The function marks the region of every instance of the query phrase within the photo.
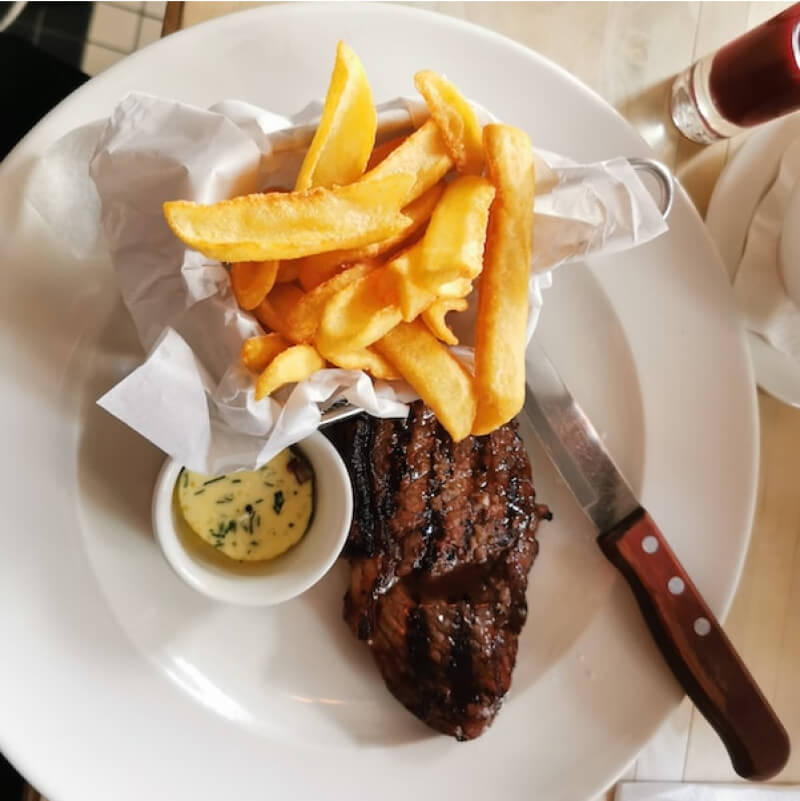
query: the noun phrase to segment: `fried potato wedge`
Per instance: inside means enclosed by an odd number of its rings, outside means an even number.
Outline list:
[[[279,266],[277,261],[263,261],[261,262],[236,262],[231,265],[230,275],[232,288],[237,302],[242,309],[249,311],[257,307],[270,291],[275,283]]]
[[[402,377],[389,362],[372,348],[366,348],[353,352],[333,355],[329,360],[336,366],[344,369],[363,370],[377,379],[390,380],[397,380]]]
[[[413,266],[412,279],[422,287],[437,294],[442,285],[461,278],[475,279],[483,268],[483,257],[490,206],[495,196],[495,190],[488,180],[477,176],[462,176],[449,184],[433,213],[423,239],[421,257]]]
[[[440,298],[465,298],[472,292],[472,280],[465,278],[460,278],[439,286],[438,294]]]
[[[430,112],[432,119],[436,124],[459,173],[465,174],[480,175],[483,167],[483,154],[482,131],[474,111],[455,86],[440,75],[430,70],[425,70],[417,73],[414,78],[415,86],[423,97]]]
[[[402,315],[396,301],[395,282],[385,269],[380,268],[340,289],[326,304],[314,342],[321,353],[332,362],[337,354],[355,352],[367,347],[379,339],[401,321]]]
[[[401,323],[385,335],[374,345],[374,349],[391,363],[434,412],[441,423],[455,441],[459,441],[470,433],[476,411],[476,398],[472,378],[459,361],[430,332],[422,322],[418,320],[411,323]]]
[[[532,248],[532,234],[535,181],[531,143],[526,133],[512,126],[492,124],[484,127],[484,144],[487,173],[497,192],[490,214],[484,268],[479,281],[475,352],[475,380],[479,404],[471,433],[478,435],[487,434],[508,421],[522,409],[525,391],[525,339],[528,311],[528,286]]]
[[[399,306],[404,321],[409,322],[415,319],[431,304],[436,300],[436,293],[416,283],[415,277],[420,270],[418,265],[421,259],[424,240],[420,240],[412,246],[406,249],[392,259],[386,266],[386,271],[394,283],[393,293]]]
[[[451,311],[464,312],[469,305],[465,298],[438,299],[422,312],[421,317],[426,326],[436,338],[446,344],[455,346],[459,344],[458,339],[446,321],[446,315]]]
[[[375,258],[396,248],[421,229],[429,220],[444,192],[444,184],[438,183],[404,208],[402,213],[411,220],[406,227],[395,235],[381,241],[360,248],[323,253],[303,258],[291,263],[298,265],[299,281],[307,292],[327,280],[341,269],[342,265],[349,264]]]
[[[376,166],[407,139],[407,135],[403,135],[390,140],[374,147],[369,159],[366,169],[370,170]]]
[[[320,121],[317,130],[301,166],[296,183],[296,190],[302,190],[317,186],[330,187],[336,184],[348,184],[357,180],[363,173],[373,149],[377,124],[377,116],[366,74],[359,58],[348,45],[340,41],[337,46],[335,62]]]
[[[317,371],[325,367],[325,362],[313,347],[303,344],[291,346],[277,354],[274,358],[261,373],[256,381],[255,394],[256,400],[260,400],[270,395],[276,390],[285,384],[303,381]]]
[[[302,298],[304,293],[295,284],[277,284],[270,293],[254,311],[255,316],[267,330],[276,332],[292,342],[296,341],[288,324],[288,318],[291,311]]]
[[[373,271],[378,266],[378,262],[365,262],[351,266],[300,297],[298,301],[293,304],[287,315],[286,324],[295,341],[309,343],[313,340],[319,325],[322,314],[328,301],[341,290],[350,284]]]
[[[279,263],[275,283],[289,283],[298,279],[299,275],[298,264],[298,260],[291,259]]]
[[[263,335],[249,338],[242,343],[241,354],[241,359],[247,368],[256,372],[262,372],[278,354],[289,347],[292,344],[278,333],[273,332]]]
[[[246,195],[207,206],[187,201],[169,201],[164,204],[164,214],[170,228],[184,243],[211,258],[232,262],[299,258],[317,253],[365,246],[398,234],[411,223],[401,210],[409,202],[409,195],[419,182],[418,176],[398,170],[391,173],[331,189],[320,187],[298,192]]]
[[[454,165],[437,126],[433,120],[428,120],[375,167],[364,175],[364,179],[383,179],[392,175],[409,173],[415,175],[415,181],[409,189],[405,199],[405,205],[419,197],[438,182]]]

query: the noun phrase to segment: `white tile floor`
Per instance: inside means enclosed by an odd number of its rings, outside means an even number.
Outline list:
[[[165,2],[101,2],[95,4],[88,31],[81,67],[84,72],[90,76],[96,75],[131,53],[159,39],[166,6]]]

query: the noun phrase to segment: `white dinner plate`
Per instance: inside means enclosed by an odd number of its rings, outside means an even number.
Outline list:
[[[363,59],[377,100],[408,93],[418,68],[439,69],[499,117],[526,128],[538,146],[579,160],[651,155],[645,143],[617,113],[568,74],[522,46],[470,24],[400,6],[287,4],[247,11],[178,33],[124,60],[71,96],[33,130],[0,169],[0,409],[5,449],[0,488],[4,517],[1,571],[0,747],[28,778],[55,801],[272,799],[320,801],[378,796],[384,801],[436,798],[586,800],[616,778],[682,697],[652,643],[628,589],[593,544],[593,532],[527,430],[539,500],[549,503],[556,518],[540,529],[541,553],[531,573],[528,616],[511,691],[494,725],[478,740],[464,744],[433,733],[401,707],[386,690],[365,648],[352,637],[341,618],[344,565],[299,599],[271,609],[241,609],[213,602],[184,585],[163,560],[149,528],[150,495],[163,455],[96,406],[95,400],[143,358],[107,262],[86,263],[52,237],[25,199],[31,167],[50,144],[75,126],[108,114],[116,100],[133,87],[205,106],[230,96],[289,114],[325,92],[337,39],[346,39]],[[634,252],[560,270],[547,294],[538,336],[717,614],[726,614],[737,582],[752,522],[757,464],[757,416],[750,364],[726,275],[699,218],[682,192],[676,199],[668,234]]]
[[[760,202],[776,179],[781,159],[790,143],[800,135],[800,114],[792,114],[762,127],[750,135],[725,168],[715,186],[706,215],[706,225],[717,246],[729,275],[733,280],[743,254],[750,225]],[[757,383],[768,393],[785,403],[800,408],[800,365],[788,355],[776,349],[757,333],[747,332],[747,338]]]

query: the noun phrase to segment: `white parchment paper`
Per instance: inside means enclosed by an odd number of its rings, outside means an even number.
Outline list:
[[[316,430],[323,410],[342,398],[378,417],[404,416],[414,393],[402,382],[374,381],[363,372],[326,368],[300,384],[283,388],[270,399],[255,402],[252,375],[238,363],[242,340],[262,332],[255,318],[237,308],[225,266],[187,248],[169,231],[162,214],[163,201],[182,198],[207,203],[272,187],[291,188],[322,105],[314,102],[290,119],[238,101],[223,101],[207,110],[140,93],[130,93],[119,102],[109,119],[74,131],[53,146],[34,173],[28,200],[74,253],[87,256],[100,247],[108,249],[124,300],[147,355],[144,363],[102,397],[97,403],[191,469],[213,474],[238,467],[258,467],[282,449]],[[537,186],[528,334],[532,335],[554,267],[593,254],[616,252],[645,243],[668,229],[655,203],[625,158],[578,166],[555,154],[536,152]],[[418,126],[427,115],[424,104],[400,97],[379,107],[379,142]],[[474,301],[465,313],[449,316],[463,344],[453,351],[469,365]],[[484,122],[492,118],[484,109],[477,109]]]

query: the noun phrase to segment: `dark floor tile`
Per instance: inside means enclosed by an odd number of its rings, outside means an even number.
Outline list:
[[[81,64],[84,46],[84,42],[81,40],[55,33],[46,29],[40,34],[38,45],[42,50],[72,66],[80,68]]]
[[[94,4],[89,2],[44,2],[35,4],[45,6],[43,21],[43,27],[48,30],[70,35],[74,38],[84,40],[88,31],[89,24]]]

